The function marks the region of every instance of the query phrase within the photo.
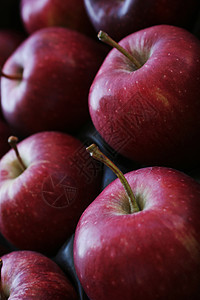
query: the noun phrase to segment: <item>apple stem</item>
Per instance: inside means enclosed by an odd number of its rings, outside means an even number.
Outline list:
[[[1,70],[0,71],[0,76],[3,77],[4,77],[8,79],[15,80],[22,80],[22,75],[18,74],[13,75],[9,75],[5,73]]]
[[[24,171],[26,170],[26,167],[19,153],[17,146],[18,138],[14,136],[10,136],[8,139],[8,142],[13,150],[15,151],[18,161],[23,172]]]
[[[96,144],[91,144],[90,146],[86,148],[86,151],[95,159],[103,163],[111,169],[116,175],[120,180],[127,194],[129,200],[130,208],[130,213],[132,213],[140,211],[139,207],[134,196],[131,188],[123,173],[120,170],[108,157],[103,154]]]
[[[141,64],[138,60],[125,49],[111,38],[107,33],[103,31],[99,31],[98,35],[97,35],[99,39],[100,40],[105,43],[118,50],[124,55],[134,64],[137,69],[141,68],[142,65]]]

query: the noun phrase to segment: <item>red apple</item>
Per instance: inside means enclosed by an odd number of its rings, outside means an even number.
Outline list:
[[[43,132],[32,135],[19,143],[17,148],[20,160],[18,160],[17,156],[12,149],[0,160],[0,203],[1,207],[0,214],[0,231],[9,242],[19,249],[34,250],[44,253],[51,254],[55,253],[74,231],[81,214],[84,210],[99,192],[101,181],[101,168],[99,164],[94,164],[80,141],[73,137],[63,133],[55,132]]]
[[[57,264],[47,257],[39,253],[30,251],[14,251],[0,258],[2,262],[1,275],[1,287],[0,291],[1,295],[1,299],[8,299],[12,300],[17,299],[23,300],[27,299],[48,300],[54,299],[61,300],[78,300],[78,297],[74,288],[66,276],[57,265]]]
[[[22,33],[17,31],[13,29],[0,29],[0,67],[2,68],[5,62],[8,58],[14,51],[22,42],[25,38],[25,37]],[[1,92],[1,86],[0,88],[0,94]],[[1,112],[0,113],[1,116]],[[1,111],[1,108],[0,110]]]
[[[187,28],[192,29],[194,22],[197,17],[198,8],[200,7],[199,0],[145,0],[141,1],[129,0],[119,1],[93,0],[84,0],[86,10],[91,21],[96,31],[103,30],[109,33],[114,39],[119,40],[132,33],[141,29],[155,25],[162,24],[174,25]]]
[[[60,26],[70,28],[78,31],[83,33],[87,35],[91,35],[95,32],[86,12],[83,0],[64,0],[21,0],[21,4],[20,9],[21,16],[25,29],[26,27],[27,32],[32,33],[37,30],[45,27]]]
[[[5,118],[18,134],[26,136],[39,131],[50,130],[56,130],[70,132],[78,130],[89,119],[88,104],[88,96],[89,88],[96,73],[104,57],[104,51],[97,42],[77,32],[65,28],[54,27],[39,30],[24,41],[9,58],[6,62],[3,68],[4,74],[12,76],[12,80],[5,77],[1,79],[2,97],[2,110]]]
[[[132,160],[145,165],[160,165],[184,168],[190,168],[200,162],[200,141],[199,137],[200,125],[199,115],[200,111],[200,41],[192,34],[181,28],[165,25],[160,25],[141,30],[124,38],[119,44],[129,54],[129,58],[116,49],[112,49],[106,57],[95,78],[90,89],[89,98],[89,108],[91,117],[95,127],[102,137],[113,149]],[[130,59],[137,60],[137,67]]]
[[[200,197],[200,185],[190,177],[180,171],[163,167],[147,167],[126,174],[123,183],[127,190],[127,194],[119,179],[117,179],[104,189],[101,193],[89,206],[82,215],[76,229],[74,241],[74,260],[76,272],[85,291],[91,300],[115,300],[128,300],[132,299],[143,300],[169,300],[198,300],[200,293]]]

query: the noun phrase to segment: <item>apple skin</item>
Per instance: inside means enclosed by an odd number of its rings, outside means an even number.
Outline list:
[[[8,58],[14,51],[23,41],[25,39],[25,35],[22,32],[14,30],[15,29],[0,29],[0,67],[2,68],[5,62]],[[0,88],[0,94],[1,92],[1,86]],[[0,114],[1,116],[1,111]]]
[[[15,155],[14,150],[10,150],[0,161],[0,231],[5,238],[14,246],[19,249],[30,250],[34,250],[46,254],[51,255],[55,254],[64,242],[71,236],[74,231],[81,214],[89,204],[98,194],[100,190],[101,180],[101,167],[89,157],[84,145],[77,139],[67,134],[56,132],[42,132],[33,135],[21,141],[18,145],[18,150],[27,169],[22,173]]]
[[[149,167],[130,172],[125,175],[139,204],[141,211],[130,214],[128,199],[121,183],[118,178],[103,190],[99,196],[92,202],[82,215],[76,229],[74,241],[74,262],[76,271],[84,290],[90,299],[95,300],[106,299],[104,300],[120,299],[129,300],[135,298],[139,300],[150,299],[190,300],[188,299],[198,300],[200,291],[200,221],[199,217],[200,211],[200,185],[190,177],[179,171],[163,167]]]
[[[73,29],[90,36],[95,35],[95,32],[86,12],[83,0],[73,0],[75,1],[68,0],[62,1],[64,0],[22,0],[20,7],[20,12],[22,20],[27,32],[30,34],[39,29],[46,27],[58,26],[65,27]]]
[[[69,132],[76,131],[89,119],[88,104],[88,94],[90,86],[99,67],[103,60],[105,51],[98,42],[91,39],[78,32],[69,29],[58,27],[51,27],[42,29],[34,33],[25,40],[14,52],[8,59],[4,65],[3,70],[6,74],[15,75],[15,74],[22,75],[22,80],[12,80],[2,77],[1,83],[2,103],[2,110],[4,117],[17,134],[25,136],[41,131],[54,130]]]
[[[183,27],[191,30],[197,17],[197,12],[200,5],[198,0],[190,0],[192,1],[184,0],[158,0],[154,1],[150,0],[145,0],[141,1],[133,0],[116,1],[84,0],[86,11],[96,31],[102,30],[107,32],[111,36],[118,41],[130,34],[137,31],[154,25],[165,24]]]
[[[117,50],[113,49],[108,53],[91,86],[89,94],[89,107],[91,118],[95,127],[102,137],[111,147],[122,155],[144,166],[157,165],[169,166],[182,169],[191,168],[199,164],[200,158],[199,154],[200,148],[199,132],[200,128],[200,120],[199,116],[200,108],[200,41],[192,34],[182,28],[166,25],[158,25],[137,32],[121,40],[119,44],[139,59],[143,66],[137,70],[133,69],[128,59]]]
[[[70,282],[66,276],[57,265],[57,264],[47,257],[39,253],[31,251],[14,251],[5,255],[1,258],[3,263],[1,271],[1,292],[6,299],[18,299],[22,300],[29,299],[48,300],[52,299],[63,300],[79,300],[75,290]]]

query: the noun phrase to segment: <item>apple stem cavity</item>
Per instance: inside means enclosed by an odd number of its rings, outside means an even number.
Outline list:
[[[11,75],[4,73],[1,69],[0,72],[0,76],[11,80],[22,80],[22,75],[20,74]]]
[[[100,40],[105,43],[109,45],[114,48],[115,48],[128,58],[131,62],[132,63],[133,63],[137,70],[138,69],[142,67],[142,66],[140,62],[132,55],[125,49],[111,38],[106,32],[100,30],[97,36],[98,36],[99,40]]]
[[[17,146],[18,138],[14,136],[10,136],[8,139],[8,142],[12,149],[14,150],[17,157],[19,163],[22,170],[23,171],[27,170],[26,169],[26,167],[19,153]]]
[[[131,188],[123,173],[120,170],[108,157],[103,154],[96,144],[92,144],[86,148],[86,151],[95,159],[103,163],[111,169],[116,175],[120,180],[125,190],[128,197],[130,208],[130,213],[132,213],[139,212],[140,210]]]

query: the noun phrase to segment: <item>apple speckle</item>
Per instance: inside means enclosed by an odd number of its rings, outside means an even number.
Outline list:
[[[157,89],[156,93],[157,99],[156,97],[157,100],[162,102],[164,105],[164,106],[168,106],[169,104],[167,97],[164,96],[160,91],[160,89]]]
[[[59,76],[55,73],[53,73],[52,76],[53,79],[55,79]]]
[[[82,223],[86,225],[88,222],[87,220]]]
[[[110,257],[113,258],[116,256],[116,250],[113,248],[110,253]]]
[[[137,277],[136,278],[138,286],[139,285],[143,285],[143,280],[141,278]]]
[[[108,209],[109,210],[111,206],[112,205],[106,205],[106,207],[105,205],[106,209]]]
[[[129,247],[129,244],[127,240],[123,238],[121,238],[120,241],[121,246],[127,247],[128,245]]]
[[[111,281],[111,283],[114,287],[116,284],[116,283],[113,279],[113,281]]]
[[[123,244],[124,244],[125,240],[124,238],[120,238],[120,243]]]

